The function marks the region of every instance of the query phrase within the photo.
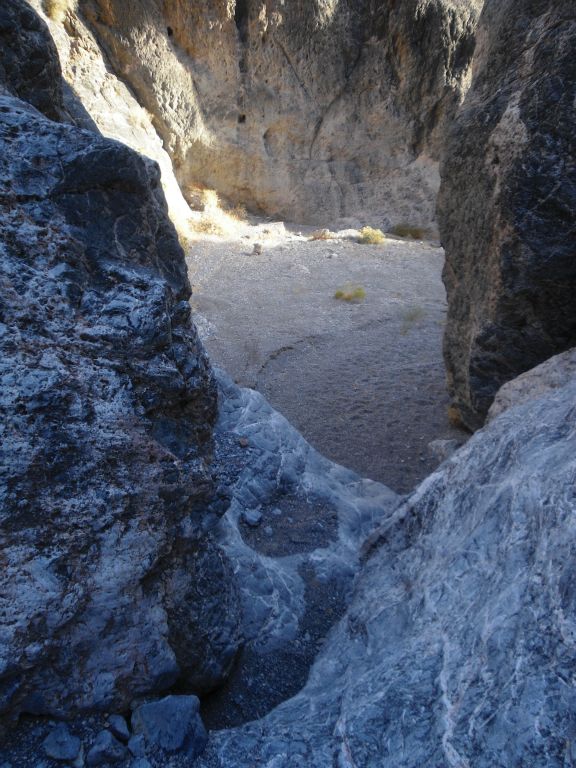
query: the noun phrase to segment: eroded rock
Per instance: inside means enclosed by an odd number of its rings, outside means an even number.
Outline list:
[[[304,690],[257,722],[212,734],[206,757],[197,765],[224,768],[291,768],[334,765],[379,768],[385,764],[400,768],[458,766],[489,768],[528,765],[538,768],[564,765],[573,727],[576,618],[574,482],[576,467],[575,380],[506,411],[478,433],[384,520],[365,548],[366,563],[357,580],[352,604],[320,652]]]
[[[498,392],[488,414],[489,421],[495,418],[509,408],[562,387],[576,379],[576,348],[555,356],[504,385]]]
[[[70,762],[74,761],[79,755],[81,747],[81,740],[77,737],[71,734],[68,726],[64,723],[60,723],[50,732],[43,742],[43,749],[45,754],[50,758],[57,761]]]
[[[128,82],[140,105],[147,110],[174,164],[175,173],[185,193],[199,184],[214,188],[231,199],[271,215],[323,224],[352,214],[384,227],[404,222],[426,228],[434,227],[434,205],[439,182],[437,160],[444,129],[467,86],[467,75],[474,46],[474,31],[482,0],[412,0],[403,3],[343,2],[223,2],[170,0],[161,4],[129,4],[116,0],[83,0],[79,6],[106,58],[121,82]],[[72,57],[78,59],[83,46],[72,46]],[[74,13],[68,27],[75,31]],[[81,65],[70,76],[77,80]]]
[[[132,725],[136,733],[143,735],[147,745],[161,749],[165,753],[179,753],[194,758],[202,752],[206,745],[208,738],[199,714],[199,699],[194,696],[168,696],[162,700],[142,705],[135,710],[132,716]]]
[[[99,766],[119,763],[125,760],[129,754],[128,749],[119,741],[115,737],[110,731],[104,730],[98,734],[92,746],[89,750],[86,757],[86,763],[89,768],[95,768]]]
[[[171,628],[177,617],[193,635],[196,627],[210,633],[212,609],[203,614],[204,584],[219,590],[225,604],[231,583],[214,572],[213,582],[187,567],[196,554],[205,567],[225,559],[210,541],[209,532],[225,508],[210,473],[211,433],[216,413],[216,392],[208,362],[190,319],[190,290],[182,252],[165,210],[157,166],[126,147],[70,125],[55,123],[15,96],[0,96],[0,218],[3,236],[0,248],[1,292],[0,344],[2,485],[0,599],[0,713],[68,714],[82,709],[123,710],[137,695],[168,688],[183,673]],[[195,662],[196,679],[213,681],[229,664],[238,642],[234,601],[230,600],[226,634],[219,623],[214,641]],[[11,7],[28,6],[16,0]]]
[[[576,343],[576,245],[573,214],[576,209],[575,115],[576,81],[576,9],[572,1],[523,3],[490,0],[485,6],[479,33],[473,85],[458,115],[445,150],[438,212],[446,255],[444,278],[448,294],[449,309],[444,351],[452,396],[464,422],[473,429],[481,424],[499,387],[505,382]]]
[[[0,84],[10,92],[27,102],[49,117],[57,119],[63,115],[63,94],[60,64],[54,43],[45,24],[24,0],[11,0],[2,4],[0,11]]]

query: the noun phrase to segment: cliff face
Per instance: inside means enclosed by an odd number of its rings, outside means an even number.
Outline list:
[[[222,613],[232,589],[226,563],[209,542],[208,531],[221,514],[208,465],[217,400],[211,372],[191,321],[188,300],[190,293],[183,257],[160,191],[158,168],[122,145],[46,117],[64,113],[57,57],[44,25],[23,1],[13,0],[0,11],[1,59],[0,133],[1,311],[0,325],[1,431],[0,712],[68,713],[81,708],[125,707],[137,694],[170,686],[191,658],[180,635],[197,636],[218,621],[220,642],[196,655],[194,686],[211,686],[235,654],[234,610],[224,617],[212,606],[216,584]]]
[[[412,0],[403,3],[343,2],[221,2],[168,0],[164,3],[130,4],[114,0],[80,0],[79,12],[89,23],[104,56],[120,80],[128,84],[149,114],[174,164],[176,175],[184,190],[197,183],[212,187],[232,199],[271,215],[319,223],[353,215],[385,227],[402,221],[433,228],[438,179],[437,160],[444,130],[464,92],[474,44],[474,31],[481,0]],[[77,14],[70,12],[67,29],[73,32]]]
[[[448,293],[449,309],[444,351],[452,396],[465,422],[473,429],[481,423],[500,385],[576,342],[576,240],[573,217],[576,209],[576,116],[574,110],[576,94],[576,62],[573,54],[576,35],[576,9],[571,1],[551,3],[532,0],[518,8],[516,3],[487,2],[479,31],[473,83],[445,146],[438,212],[446,258],[444,277]]]

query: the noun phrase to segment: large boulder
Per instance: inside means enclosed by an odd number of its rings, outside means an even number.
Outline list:
[[[461,767],[494,768],[566,766],[574,759],[576,616],[576,524],[574,486],[576,467],[576,380],[510,407],[476,435],[388,516],[366,546],[366,563],[358,578],[352,604],[321,650],[304,690],[257,722],[212,734],[208,751],[197,765],[224,768],[306,768],[316,766],[419,768]]]
[[[130,86],[150,115],[174,163],[176,175],[184,190],[200,183],[215,188],[230,198],[271,215],[322,223],[351,215],[386,227],[401,222],[433,228],[435,200],[439,182],[437,162],[445,126],[452,117],[466,87],[476,22],[483,0],[410,0],[402,3],[349,0],[345,2],[284,2],[169,0],[163,3],[127,3],[120,0],[82,0],[79,5],[115,74]],[[75,29],[74,13],[68,28]]]
[[[209,469],[212,428],[216,413],[216,390],[209,365],[190,318],[189,287],[183,255],[162,198],[158,168],[124,146],[73,126],[54,122],[8,92],[28,93],[26,85],[3,73],[0,101],[0,288],[1,292],[0,347],[1,554],[0,585],[0,715],[19,711],[64,715],[89,708],[123,710],[137,695],[167,688],[192,666],[196,687],[212,686],[229,666],[237,648],[235,600],[228,600],[232,581],[223,555],[211,544],[209,531],[224,510]],[[215,622],[214,641],[192,653],[181,635],[186,631],[193,646]],[[29,20],[29,8],[20,0],[10,0],[11,18]],[[41,71],[57,73],[53,46],[46,46]],[[15,50],[0,51],[4,72],[17,70],[11,59]],[[42,25],[29,24],[35,35],[44,34]],[[219,611],[214,606],[214,592],[221,594]]]
[[[500,385],[576,343],[576,234],[573,215],[576,208],[575,113],[576,85],[576,8],[572,0],[530,0],[519,5],[511,0],[489,0],[485,6],[480,26],[472,86],[451,132],[445,149],[438,212],[446,258],[444,278],[448,294],[449,309],[444,351],[452,396],[464,422],[473,429],[481,424]]]

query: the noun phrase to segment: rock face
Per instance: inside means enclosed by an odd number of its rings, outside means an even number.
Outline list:
[[[321,223],[352,215],[384,226],[405,222],[432,227],[438,181],[437,160],[444,130],[464,92],[474,44],[474,31],[482,0],[410,0],[402,3],[349,0],[345,2],[221,1],[202,0],[128,4],[119,0],[80,0],[80,14],[90,25],[107,61],[122,82],[126,82],[149,113],[173,161],[176,175],[184,190],[190,185],[205,184],[234,200],[271,215]],[[67,29],[74,30],[78,16],[71,12]]]
[[[32,43],[21,47],[22,64],[13,61],[17,46],[1,49],[4,94],[0,98],[0,217],[3,236],[0,251],[2,303],[0,329],[1,426],[0,715],[11,712],[66,714],[83,708],[123,709],[136,695],[168,687],[182,674],[185,664],[193,664],[196,686],[212,685],[233,658],[237,645],[233,599],[227,617],[222,616],[231,587],[224,556],[216,551],[207,533],[222,511],[208,466],[217,399],[211,371],[190,319],[189,288],[183,256],[165,210],[157,166],[119,144],[70,125],[54,122],[16,96],[29,97],[41,108],[49,85],[53,89],[49,115],[60,108],[55,54],[43,25],[33,19],[26,3],[15,0],[1,10],[2,33],[10,40],[9,24],[21,24],[32,32]],[[212,620],[219,624],[214,643],[193,659],[173,628],[209,633]],[[211,569],[210,596],[204,593],[205,569]],[[221,593],[221,613],[212,606],[216,589]],[[34,67],[26,68],[32,44],[35,55]]]
[[[574,137],[576,133],[576,61],[573,54],[576,37],[576,7],[568,0],[553,3],[533,1],[521,4],[491,0],[485,4],[478,40],[473,83],[447,142],[442,170],[443,181],[439,201],[439,220],[446,253],[445,281],[450,305],[444,350],[452,395],[466,425],[475,429],[482,421],[500,385],[576,343],[576,240],[574,224],[576,205],[576,167]]]
[[[78,11],[78,3],[69,1],[62,17],[63,23],[46,16],[59,54],[65,83],[63,97],[65,108],[79,127],[99,130],[103,135],[116,139],[156,161],[160,165],[162,186],[168,205],[171,219],[181,231],[185,232],[190,210],[182,194],[175,177],[171,161],[151,121],[151,114],[141,106],[128,86],[115,75],[105,60],[98,42]],[[30,0],[30,4],[40,13],[45,7],[42,0]]]
[[[285,768],[334,765],[367,768],[436,768],[440,766],[490,768],[565,766],[572,760],[575,696],[573,683],[576,629],[576,571],[574,479],[576,468],[575,380],[508,410],[478,433],[387,518],[366,549],[367,562],[358,579],[352,604],[320,653],[304,689],[258,722],[213,734],[206,756],[198,766]]]
[[[535,368],[521,375],[504,385],[498,392],[488,414],[488,420],[492,420],[511,407],[526,402],[530,399],[540,396],[552,390],[560,388],[576,379],[576,347],[564,353],[554,356]]]
[[[55,46],[44,25],[27,3],[11,1],[3,4],[0,10],[0,85],[31,104],[49,117],[57,119],[62,115],[63,105],[61,70]]]

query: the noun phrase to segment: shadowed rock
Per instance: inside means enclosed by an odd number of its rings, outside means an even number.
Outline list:
[[[451,393],[464,422],[473,430],[481,424],[500,385],[576,343],[576,233],[574,221],[576,206],[575,114],[576,82],[576,9],[572,1],[549,2],[534,0],[521,4],[491,0],[484,8],[478,42],[473,83],[445,147],[438,212],[446,258],[444,278],[448,293],[449,309],[444,349]]]
[[[40,18],[23,0],[9,0],[0,6],[0,85],[5,87],[9,92],[28,102],[50,118],[58,119],[62,115],[63,101],[61,70],[55,45],[44,22]]]
[[[64,714],[83,709],[121,710],[138,694],[167,688],[181,676],[184,661],[194,666],[196,683],[210,687],[229,666],[237,649],[236,615],[223,555],[216,553],[207,533],[223,511],[208,466],[217,399],[212,374],[190,318],[189,287],[182,251],[165,211],[157,166],[121,145],[75,127],[52,122],[22,100],[6,95],[0,97],[0,219],[3,235],[0,250],[0,437],[1,441],[0,714],[19,712]],[[173,626],[185,627],[189,637],[210,630],[212,620],[219,625],[210,648],[198,643],[198,655],[174,637]],[[207,587],[220,592],[222,611],[201,609]],[[30,17],[26,5],[19,0],[10,4],[13,22]],[[44,72],[58,72],[53,46],[47,45]],[[2,75],[5,88],[27,93],[26,85],[13,87],[13,76]],[[210,579],[198,576],[216,563]],[[0,55],[6,71],[5,48]]]

